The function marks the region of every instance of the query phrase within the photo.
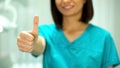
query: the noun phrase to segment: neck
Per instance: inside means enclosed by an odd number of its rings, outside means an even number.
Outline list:
[[[78,20],[81,18],[81,14],[83,13],[80,13],[72,16],[63,16],[63,30],[69,30],[82,29],[83,28],[85,24],[82,22]]]

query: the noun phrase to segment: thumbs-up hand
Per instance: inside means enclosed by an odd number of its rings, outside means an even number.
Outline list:
[[[20,32],[20,34],[17,39],[17,44],[20,51],[27,52],[32,52],[37,44],[38,44],[38,30],[39,18],[40,17],[36,16],[34,18],[34,23],[33,30],[30,32],[24,31]],[[40,44],[39,43],[39,45],[40,45]]]

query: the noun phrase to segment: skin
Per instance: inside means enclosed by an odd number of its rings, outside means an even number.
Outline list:
[[[83,33],[86,28],[87,28],[88,24],[85,24],[81,21],[78,20],[81,18],[82,12],[82,8],[84,5],[86,1],[87,0],[55,0],[56,5],[58,9],[63,15],[63,31],[67,39],[71,42],[72,42],[79,36]],[[17,39],[17,43],[19,50],[25,52],[32,53],[36,55],[39,55],[44,52],[45,47],[46,43],[45,45],[45,39],[43,37],[39,37],[38,34],[38,25],[39,21],[38,18],[40,17],[36,16],[34,17],[33,30],[29,31],[31,32],[24,31],[20,32],[20,34]],[[109,68],[113,68],[111,65]],[[66,8],[67,5],[67,10]],[[72,9],[71,7],[72,5]]]
[[[34,17],[33,30],[29,31],[31,32],[25,31],[20,32],[20,34],[17,39],[17,44],[20,51],[25,52],[32,53],[36,55],[40,55],[42,52],[43,54],[43,52],[45,48],[45,41],[43,37],[39,37],[38,34],[38,29],[39,19],[38,21],[39,17],[37,16]]]
[[[83,33],[86,28],[87,28],[88,24],[82,24],[84,23],[78,20],[81,18],[82,12],[82,8],[83,6],[86,1],[84,0],[55,0],[56,5],[58,9],[63,15],[63,31],[67,39],[71,42],[72,42]],[[72,6],[73,7],[69,9],[65,9],[65,7],[70,7],[68,6]]]
[[[55,0],[56,5],[58,9],[63,15],[63,31],[67,39],[71,42],[72,42],[81,35],[88,26],[88,24],[85,24],[81,21],[78,20],[81,18],[82,13],[82,9],[86,1],[87,0]],[[72,7],[68,9],[64,7],[69,7],[67,6]],[[111,68],[113,68],[113,66],[108,67]]]

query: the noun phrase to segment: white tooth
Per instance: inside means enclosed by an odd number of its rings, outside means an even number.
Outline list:
[[[66,6],[63,8],[68,9],[72,8],[72,6]]]

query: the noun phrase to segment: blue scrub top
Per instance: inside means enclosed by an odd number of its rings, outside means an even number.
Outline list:
[[[72,42],[69,41],[64,34],[61,28],[56,28],[55,24],[46,24],[44,25],[39,25],[38,30],[39,28],[39,36],[43,36],[45,38],[46,42],[46,48],[43,54],[43,68],[108,68],[108,67],[113,65],[114,67],[120,64],[118,54],[113,40],[110,34],[110,33],[103,29],[92,24],[89,24],[89,25],[83,33],[76,39]]]

